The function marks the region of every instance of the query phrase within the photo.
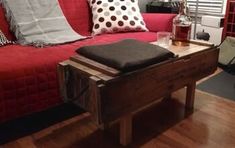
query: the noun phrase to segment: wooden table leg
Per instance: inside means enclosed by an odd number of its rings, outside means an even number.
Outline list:
[[[187,85],[186,99],[186,103],[185,107],[189,109],[193,109],[194,104],[195,92],[196,86],[196,82],[193,82]]]
[[[125,146],[131,143],[132,139],[132,116],[133,115],[130,114],[126,115],[120,119],[120,144],[124,146]]]
[[[57,67],[58,75],[58,79],[59,83],[60,93],[64,100],[68,101],[69,100],[67,94],[66,79],[66,71],[68,71],[68,69],[69,65],[64,62],[60,62],[62,63],[59,63]]]

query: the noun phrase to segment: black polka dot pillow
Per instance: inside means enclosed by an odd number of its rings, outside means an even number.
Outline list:
[[[133,31],[148,31],[142,18],[138,4],[138,0],[88,0],[89,3],[92,10],[93,18],[93,35],[96,35],[106,33],[124,32]]]
[[[5,45],[15,43],[13,42],[8,40],[5,36],[1,30],[0,31],[0,47]]]

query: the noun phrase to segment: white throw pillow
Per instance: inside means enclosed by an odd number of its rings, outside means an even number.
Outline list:
[[[148,31],[143,20],[138,4],[138,0],[88,0],[89,3],[92,10],[93,18],[93,35],[96,35],[106,33],[124,32],[135,31]]]

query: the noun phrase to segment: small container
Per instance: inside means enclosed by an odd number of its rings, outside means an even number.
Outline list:
[[[170,38],[171,34],[170,32],[157,32],[157,45],[164,47],[169,47],[170,42]]]

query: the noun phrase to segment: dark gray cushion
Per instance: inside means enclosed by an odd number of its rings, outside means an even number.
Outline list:
[[[147,43],[135,40],[129,39],[125,40],[123,40],[115,43],[103,45],[91,46],[85,46],[78,49],[75,51],[79,54],[103,64],[117,69],[123,71],[130,71],[145,67],[149,65],[164,61],[170,58],[174,57],[174,53],[170,52],[170,51],[159,46],[154,45]]]

